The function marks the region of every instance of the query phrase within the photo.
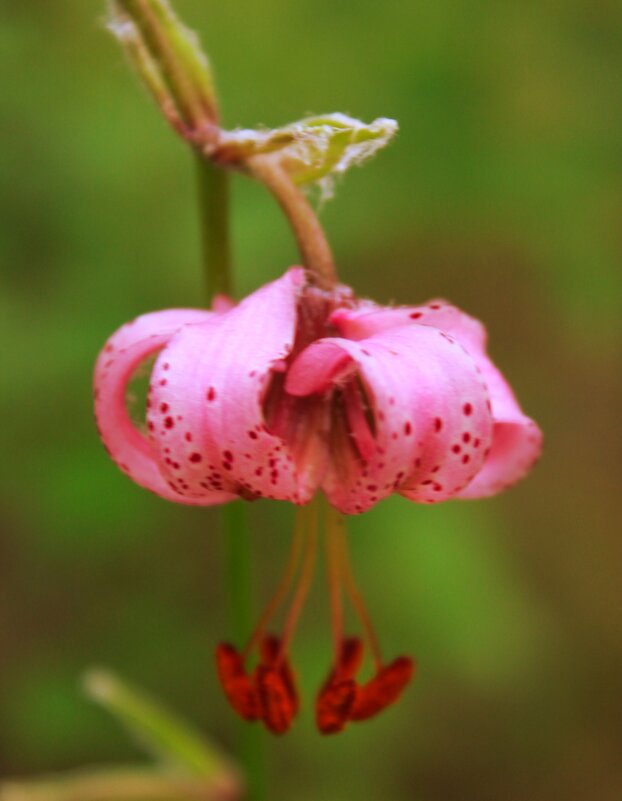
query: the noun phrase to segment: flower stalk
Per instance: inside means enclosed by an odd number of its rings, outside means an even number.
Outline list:
[[[247,164],[252,174],[266,186],[276,199],[284,212],[290,224],[299,248],[303,264],[310,274],[314,283],[323,289],[330,290],[336,285],[338,280],[332,253],[325,234],[311,206],[301,190],[296,185],[279,162],[278,157],[270,156],[255,156],[248,159]]]

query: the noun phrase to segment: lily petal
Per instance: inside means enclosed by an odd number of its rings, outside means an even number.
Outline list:
[[[347,421],[341,437],[333,437],[334,444],[330,466],[322,485],[331,503],[343,512],[351,514],[364,511],[395,490],[412,500],[431,503],[449,498],[464,488],[480,469],[491,441],[492,423],[487,390],[474,361],[453,337],[428,326],[403,325],[359,341],[339,338],[327,338],[313,343],[298,356],[288,372],[286,390],[293,395],[324,393],[331,388],[346,395],[354,381],[360,389],[362,410],[375,444],[373,450],[369,445],[369,438],[356,431],[362,424],[361,415],[353,415],[344,404]],[[359,440],[364,443],[364,448],[356,446]]]
[[[157,455],[152,444],[135,426],[130,419],[126,407],[126,395],[128,383],[141,363],[165,346],[178,331],[209,320],[213,315],[205,311],[188,309],[173,309],[143,315],[122,327],[110,337],[100,354],[96,363],[94,379],[95,397],[95,414],[101,437],[111,457],[123,471],[141,486],[169,500],[180,502],[207,505],[224,502],[233,497],[225,493],[214,493],[202,499],[186,500],[169,486],[158,467]]]
[[[456,496],[462,498],[477,498],[493,495],[514,484],[527,474],[539,457],[542,449],[542,434],[536,423],[524,414],[509,385],[486,353],[486,329],[480,322],[444,300],[438,299],[421,306],[386,308],[367,302],[356,309],[340,309],[333,313],[331,321],[345,337],[358,340],[405,325],[420,325],[433,327],[456,339],[473,357],[486,383],[490,397],[494,424],[492,445],[482,469],[469,485]]]
[[[152,403],[148,417],[157,447],[163,458],[162,469],[180,492],[189,496],[222,490],[251,498],[259,496],[305,502],[316,488],[305,471],[312,469],[304,465],[299,469],[284,439],[265,429],[264,400],[275,374],[281,373],[293,345],[296,330],[298,298],[305,279],[302,268],[292,268],[283,277],[257,290],[228,312],[213,316],[203,324],[180,331],[156,360],[151,381]]]

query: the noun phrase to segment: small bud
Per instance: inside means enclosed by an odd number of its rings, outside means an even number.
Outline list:
[[[108,28],[124,47],[131,62],[172,126],[187,139],[202,149],[214,144],[218,137],[218,114],[215,88],[210,65],[195,34],[182,24],[167,0],[111,0],[110,5]]]

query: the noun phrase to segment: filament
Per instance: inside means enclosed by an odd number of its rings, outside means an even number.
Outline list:
[[[243,659],[246,660],[258,644],[268,624],[290,591],[294,580],[305,537],[306,519],[305,508],[297,510],[295,519],[293,540],[288,559],[280,582],[273,596],[266,606],[242,654]]]
[[[331,505],[327,505],[325,538],[326,542],[327,566],[334,648],[338,660],[340,656],[343,639],[343,610],[341,586],[342,570],[341,540],[344,527],[344,522],[342,517]]]
[[[339,538],[338,543],[341,559],[341,570],[345,583],[345,587],[354,608],[360,620],[369,644],[372,656],[377,670],[381,669],[383,663],[379,643],[363,598],[357,584],[351,566],[345,524],[342,517],[336,510],[332,510],[332,515],[341,522],[335,528]]]
[[[306,545],[303,556],[299,579],[290,608],[285,621],[278,659],[283,659],[291,643],[299,617],[307,597],[313,578],[317,553],[317,537],[318,521],[317,500],[313,500],[308,506],[302,508],[298,514],[306,523],[307,532]]]

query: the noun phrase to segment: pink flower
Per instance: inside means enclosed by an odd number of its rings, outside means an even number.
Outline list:
[[[305,504],[322,488],[331,504],[347,515],[364,511],[395,491],[414,501],[430,503],[451,498],[476,498],[495,494],[525,476],[541,451],[541,434],[535,423],[523,414],[508,384],[485,354],[485,330],[480,323],[442,300],[419,307],[383,307],[355,299],[344,286],[329,294],[308,286],[301,268],[294,268],[226,311],[170,310],[146,314],[122,327],[108,341],[98,359],[95,374],[95,410],[101,436],[116,464],[140,485],[169,500],[196,505],[220,504],[238,497],[269,497]],[[147,414],[148,436],[136,429],[124,406],[128,381],[145,358],[159,352],[151,376]]]
[[[327,292],[310,285],[302,268],[294,268],[234,306],[221,302],[214,311],[170,310],[147,314],[122,327],[109,340],[98,359],[95,372],[95,410],[101,436],[112,458],[136,483],[169,500],[196,505],[220,504],[234,499],[268,497],[305,505],[322,489],[332,507],[345,515],[363,512],[394,491],[419,503],[491,496],[515,483],[530,470],[541,451],[541,431],[521,410],[508,384],[485,353],[486,335],[482,324],[442,300],[418,307],[384,307],[358,299],[343,285]],[[298,706],[285,650],[292,633],[286,630],[282,640],[265,635],[262,628],[250,641],[260,649],[260,672],[248,677],[242,656],[229,645],[219,649],[219,670],[225,691],[238,712],[249,719],[261,718],[272,731],[285,731]],[[375,649],[377,676],[362,689],[353,681],[360,662],[360,641],[337,633],[333,668],[317,704],[318,723],[322,731],[337,731],[350,720],[364,719],[396,699],[414,671],[410,660],[384,665]],[[141,363],[158,353],[151,373],[145,433],[130,422],[125,403],[128,382]],[[345,557],[335,556],[335,592],[348,583],[355,607],[357,591],[348,579]]]

